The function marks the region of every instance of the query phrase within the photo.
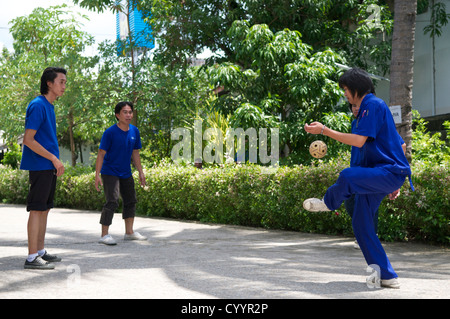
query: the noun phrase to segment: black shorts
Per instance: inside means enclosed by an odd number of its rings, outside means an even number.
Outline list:
[[[57,176],[56,175],[56,170],[45,170],[41,171],[29,171],[29,180],[30,186],[28,195],[27,200],[27,211],[46,211],[54,207],[54,197],[55,193]]]

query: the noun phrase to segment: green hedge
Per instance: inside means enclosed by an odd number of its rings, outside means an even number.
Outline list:
[[[348,161],[340,160],[326,163],[316,163],[311,166],[281,167],[275,170],[253,165],[224,166],[200,170],[194,167],[169,165],[146,169],[147,187],[136,186],[138,195],[138,214],[215,223],[231,224],[318,233],[352,235],[351,222],[343,205],[336,212],[320,213],[306,212],[302,207],[303,200],[310,197],[322,197],[329,186],[336,180],[340,171],[348,166]],[[406,180],[400,197],[394,201],[384,200],[380,206],[379,225],[379,235],[382,240],[393,241],[419,240],[447,245],[450,243],[449,223],[450,217],[450,198],[449,194],[450,178],[447,167],[435,167],[423,164],[416,164],[413,168],[413,180],[416,190],[412,193]],[[103,194],[96,191],[94,185],[94,173],[82,171],[69,170],[57,181],[56,206],[92,210],[100,210],[104,201]],[[28,173],[4,167],[0,167],[0,200],[5,203],[13,203],[24,204],[26,200]]]
[[[73,168],[69,167],[63,176],[57,179],[57,186],[55,204],[58,207],[76,208],[90,210],[101,210],[103,205],[104,197],[103,193],[96,192],[94,181],[95,175],[90,168]],[[12,169],[9,167],[0,165],[0,201],[4,203],[25,204],[28,192],[28,172],[19,170]]]

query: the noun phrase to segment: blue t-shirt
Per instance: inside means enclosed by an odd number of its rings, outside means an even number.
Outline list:
[[[134,126],[130,124],[128,131],[124,131],[116,124],[108,128],[104,133],[103,133],[99,148],[106,151],[101,171],[101,174],[116,176],[120,178],[128,178],[132,176],[131,167],[131,158],[133,150],[142,148],[139,130]]]
[[[35,98],[28,106],[26,112],[25,129],[29,129],[36,130],[35,139],[40,145],[59,159],[59,149],[56,131],[56,122],[54,108],[54,106],[42,95]],[[28,147],[24,145],[20,169],[33,171],[48,170],[55,169],[55,168],[51,161],[41,156],[34,152]]]
[[[367,94],[364,98],[360,106],[359,112],[352,129],[352,133],[368,137],[366,142],[360,150],[358,159],[361,167],[382,167],[395,174],[411,176],[411,169],[402,148],[403,141],[399,136],[391,113],[384,101],[371,94]]]

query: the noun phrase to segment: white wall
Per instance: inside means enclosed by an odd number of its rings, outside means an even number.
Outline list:
[[[88,166],[92,164],[90,160],[91,154],[90,156],[91,151],[92,153],[94,148],[93,146],[87,146],[83,145],[82,147],[83,159],[83,165]],[[60,146],[60,159],[64,164],[68,163],[67,164],[71,165],[72,161],[71,153],[70,149],[65,148]],[[77,163],[77,164],[82,162],[81,161],[80,154],[79,156],[78,154]],[[95,162],[95,158],[94,158],[92,162]]]
[[[431,14],[429,9],[428,12],[417,16],[416,21],[415,48],[414,58],[413,99],[413,108],[419,111],[422,117],[425,117],[450,113],[450,23],[442,28],[442,35],[439,37],[435,37],[435,46],[434,55],[435,67],[433,78],[433,49],[432,40],[429,34],[424,34],[424,27],[430,24],[430,20]],[[377,95],[389,104],[389,94],[390,86],[388,81],[379,81],[376,88]],[[446,6],[447,13],[450,13],[450,0],[441,0]]]
[[[415,56],[413,94],[413,108],[418,110],[423,117],[450,113],[450,100],[448,96],[450,92],[450,23],[442,28],[442,35],[439,37],[435,37],[434,62],[434,71],[433,68],[433,48],[432,39],[429,33],[425,35],[423,31],[424,27],[430,24],[430,20],[431,14],[429,9],[428,12],[417,16],[416,23]],[[447,13],[450,13],[450,0],[441,0],[446,6]]]

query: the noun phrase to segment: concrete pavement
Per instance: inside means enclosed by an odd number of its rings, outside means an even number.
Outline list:
[[[368,287],[366,277],[370,275],[361,252],[353,247],[353,238],[253,228],[179,221],[156,218],[136,217],[134,229],[149,238],[144,242],[123,242],[124,224],[120,214],[115,215],[110,232],[119,244],[114,247],[97,244],[100,235],[99,212],[68,209],[54,209],[50,212],[46,240],[46,250],[63,258],[63,262],[56,264],[56,270],[23,270],[23,264],[27,254],[27,238],[26,227],[28,216],[24,206],[0,204],[0,299],[15,298],[98,298],[203,299],[288,299],[311,298],[352,299],[417,298],[448,299],[450,295],[450,249],[415,243],[383,243],[394,268],[399,275],[401,289],[391,289]]]

